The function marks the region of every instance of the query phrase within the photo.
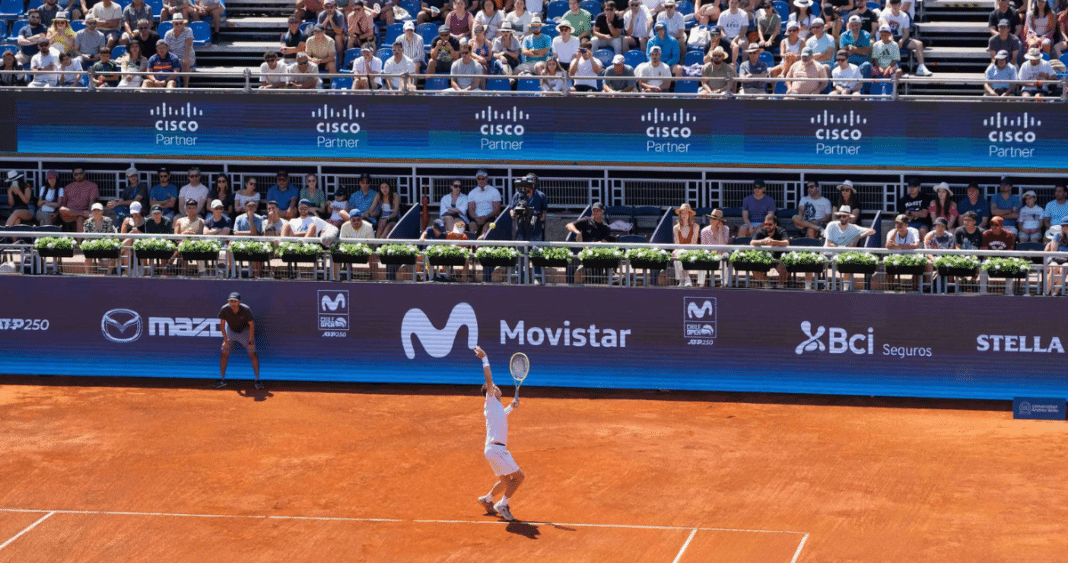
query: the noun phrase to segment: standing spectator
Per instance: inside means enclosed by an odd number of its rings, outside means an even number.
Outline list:
[[[736,76],[733,65],[725,63],[727,53],[722,48],[717,47],[711,51],[711,61],[702,68],[701,76],[706,79],[702,81],[699,92],[703,95],[722,95],[733,91],[735,85],[733,81]]]
[[[74,181],[64,188],[63,202],[59,212],[61,217],[64,222],[75,224],[75,232],[83,232],[83,224],[90,216],[90,207],[100,198],[98,186],[93,182],[88,180],[84,168],[79,166],[73,169]]]
[[[1049,62],[1043,59],[1041,51],[1036,48],[1031,48],[1025,58],[1029,61],[1020,67],[1018,74],[1019,80],[1032,81],[1028,84],[1023,85],[1021,95],[1025,97],[1049,95],[1053,93],[1052,86],[1048,81],[1056,81],[1056,74]],[[1036,0],[1037,3],[1045,4]]]
[[[356,58],[352,66],[352,72],[354,80],[352,87],[355,90],[369,90],[381,88],[382,84],[380,75],[383,73],[382,61],[375,56],[373,48],[370,44],[366,44],[361,47],[361,56]]]
[[[173,222],[175,235],[202,235],[204,231],[205,223],[198,213],[198,204],[196,200],[192,199],[187,199],[184,206],[185,212],[185,216],[178,218]]]
[[[313,35],[305,43],[305,52],[308,56],[310,64],[316,65],[319,72],[337,73],[337,47],[335,41],[325,33],[325,27],[321,24],[315,24],[313,27]],[[371,50],[373,55],[373,44],[365,44],[363,48]]]
[[[197,203],[197,213],[200,214],[205,212],[207,202],[209,193],[208,187],[201,183],[201,174],[199,168],[193,166],[188,173],[188,183],[179,190],[178,199],[186,201],[193,200]]]
[[[122,10],[122,26],[123,36],[121,40],[121,44],[128,44],[131,38],[138,33],[140,22],[153,22],[153,12],[151,7],[143,0],[134,0]]]
[[[821,93],[827,86],[828,71],[825,65],[815,62],[813,58],[813,50],[806,46],[801,50],[801,59],[790,68],[786,75],[787,85],[787,95],[811,95]],[[793,79],[805,79],[801,80],[791,81]]]
[[[385,62],[382,70],[383,74],[390,75],[392,74],[397,75],[406,74],[413,75],[417,73],[417,66],[409,57],[404,54],[404,45],[402,39],[398,38],[394,43],[392,47],[393,56]],[[414,79],[411,75],[407,77],[395,77],[386,79],[384,84],[388,90],[401,91],[415,91],[415,86]]]
[[[807,194],[798,201],[798,214],[793,217],[793,223],[807,238],[818,238],[826,228],[832,216],[832,206],[830,200],[822,196],[820,192],[819,184],[810,180],[807,184]]]
[[[460,75],[483,75],[482,66],[472,58],[472,49],[469,42],[462,42],[460,48],[460,58],[452,63],[450,73],[451,77],[450,79],[452,90],[457,91],[480,91],[483,89],[484,79],[480,77],[462,76]]]
[[[1004,228],[1005,220],[999,216],[995,216],[990,220],[991,228],[983,232],[981,242],[981,250],[1014,250],[1016,245],[1016,238],[1013,233]]]
[[[34,8],[29,11],[27,24],[19,30],[16,41],[19,50],[15,57],[18,63],[22,65],[29,64],[33,56],[39,52],[38,46],[42,39],[48,39],[48,29],[41,21],[40,12]]]
[[[958,211],[956,203],[953,199],[953,194],[947,182],[942,182],[935,186],[935,196],[931,201],[928,207],[929,212],[928,217],[933,220],[941,217],[947,221],[947,228],[952,229],[956,227],[958,216]]]
[[[1044,228],[1048,229],[1052,226],[1061,225],[1063,217],[1068,217],[1068,188],[1064,184],[1060,184],[1055,187],[1054,193],[1055,199],[1047,203],[1044,209]]]
[[[769,69],[766,63],[760,60],[760,55],[762,50],[759,44],[755,42],[750,44],[746,51],[748,59],[741,63],[739,70],[739,77],[748,79],[757,78],[765,78],[769,77]],[[768,83],[764,81],[747,81],[741,83],[741,93],[751,95],[762,95],[767,93],[767,89]]]
[[[572,62],[569,73],[573,81],[573,86],[571,90],[581,92],[592,92],[597,90],[597,79],[603,70],[600,63],[593,55],[589,39],[583,39],[578,55]]]
[[[948,223],[944,217],[937,217],[933,223],[933,230],[924,237],[924,248],[929,249],[953,249],[955,245],[955,238],[953,233],[947,230]]]
[[[149,58],[148,69],[152,74],[146,77],[143,82],[143,86],[147,88],[155,88],[160,87],[169,89],[176,88],[178,79],[175,73],[179,72],[182,62],[170,52],[169,44],[165,40],[159,39],[156,46],[156,54]]]
[[[171,20],[173,25],[172,29],[166,32],[163,39],[170,47],[170,52],[181,61],[181,71],[184,73],[190,73],[195,66],[195,52],[193,47],[194,39],[192,31],[186,27],[186,19],[176,14]],[[189,75],[182,76],[182,83],[184,87],[188,87],[189,83]]]
[[[576,36],[572,35],[572,31],[571,23],[567,21],[561,21],[557,26],[560,35],[552,40],[552,53],[558,58],[562,68],[569,68],[572,59],[577,55],[580,46],[580,39]]]
[[[142,206],[147,206],[149,203],[149,189],[147,183],[140,181],[139,171],[134,167],[130,167],[126,172],[127,183],[117,198],[106,203],[106,210],[108,214],[113,216],[119,220],[120,224],[122,220],[130,215],[130,206],[135,202]]]
[[[855,188],[853,184],[850,180],[845,180],[837,188],[839,193],[833,209],[836,213],[844,208],[848,208],[850,213],[848,220],[849,223],[859,224],[862,213],[858,196]]]
[[[651,91],[655,92],[666,91],[670,90],[670,83],[662,78],[671,78],[671,71],[667,65],[661,62],[661,49],[659,46],[649,45],[649,54],[650,60],[639,64],[635,70],[635,74],[643,91]]]
[[[403,23],[403,34],[396,40],[401,43],[403,50],[404,56],[411,60],[414,70],[410,73],[415,74],[422,72],[426,65],[427,54],[425,49],[423,40],[421,35],[415,33],[415,24],[410,21]]]
[[[158,171],[159,183],[153,186],[149,192],[149,202],[154,207],[160,207],[161,211],[165,218],[170,219],[174,217],[177,211],[176,203],[179,191],[177,186],[170,183],[171,176],[168,169],[161,167]]]
[[[995,9],[990,14],[988,18],[988,24],[990,35],[995,37],[1000,32],[999,27],[1002,20],[1006,20],[1006,24],[1007,31],[1019,37],[1023,32],[1022,21],[1018,12],[1012,4],[1011,0],[997,0]]]
[[[966,196],[960,199],[957,203],[958,214],[962,215],[970,210],[976,214],[979,228],[985,229],[989,220],[991,207],[989,201],[982,195],[978,184],[973,182],[968,185],[966,192]]]
[[[758,230],[764,222],[764,218],[770,214],[774,216],[776,209],[776,204],[773,198],[766,195],[766,186],[764,180],[758,179],[753,181],[752,194],[744,198],[742,204],[742,223],[738,231],[738,236],[743,237],[753,235],[754,231]]]
[[[890,26],[891,31],[897,43],[899,50],[911,50],[916,57],[917,65],[914,74],[918,76],[929,76],[933,74],[925,67],[923,54],[924,44],[920,41],[911,37],[912,17],[909,13],[901,11],[902,5],[902,0],[889,0],[889,10],[884,10],[880,18],[883,23]]]
[[[983,231],[977,227],[977,215],[970,211],[963,214],[961,218],[963,226],[957,228],[954,232],[955,244],[955,248],[959,250],[972,250],[979,249],[982,245],[982,235]]]
[[[910,218],[903,214],[899,214],[895,219],[895,228],[888,233],[885,246],[889,249],[901,249],[906,250],[919,248],[923,237],[920,233],[917,228],[910,226]]]
[[[64,189],[58,185],[58,172],[55,170],[49,170],[46,175],[46,179],[44,184],[39,189],[38,197],[36,205],[37,209],[36,217],[37,221],[40,226],[49,226],[55,224],[56,215],[60,206],[60,202],[64,197]]]
[[[1018,37],[1010,32],[1011,21],[1007,19],[1003,19],[998,22],[997,29],[997,33],[989,38],[987,49],[990,55],[992,65],[996,60],[997,54],[1002,51],[1006,51],[1008,55],[1008,61],[1015,66],[1015,63],[1019,61],[1019,56],[1022,49],[1022,43]]]
[[[849,56],[845,50],[840,50],[836,55],[836,64],[831,71],[833,91],[830,93],[835,96],[859,96],[861,93],[862,83],[857,80],[864,78],[862,73],[856,65],[849,62]],[[868,71],[870,72],[870,63]]]
[[[111,0],[102,0],[94,5],[90,11],[91,15],[95,18],[98,23],[98,29],[106,38],[106,45],[109,50],[119,43],[123,30],[122,26],[123,22],[123,7]]]
[[[605,71],[603,85],[603,91],[608,93],[623,92],[633,92],[636,86],[634,78],[635,73],[633,68],[625,64],[625,58],[622,54],[618,54],[613,57],[613,64]]]
[[[225,204],[217,199],[212,201],[210,214],[205,218],[205,227],[203,235],[212,235],[225,236],[231,234],[233,223],[224,211]]]
[[[1004,220],[1004,228],[1013,234],[1017,233],[1016,224],[1022,204],[1020,197],[1013,193],[1014,189],[1011,179],[1007,176],[1001,178],[999,192],[992,197],[990,212],[992,217],[1002,217]]]
[[[653,16],[640,0],[629,0],[628,8],[623,14],[625,30],[624,35],[624,50],[639,49],[643,51],[647,51],[647,44],[651,34],[651,28],[653,21]]]
[[[536,13],[531,11],[524,0],[514,0],[513,5],[513,11],[509,12],[505,17],[505,23],[510,23],[517,40],[521,41],[530,34],[530,25]],[[540,18],[541,11],[540,9],[536,11]]]
[[[291,15],[288,19],[288,29],[283,34],[281,38],[281,44],[278,51],[289,61],[295,60],[295,55],[299,52],[304,52],[307,38],[300,29],[301,19],[295,15]]]
[[[815,18],[811,24],[811,34],[806,41],[806,46],[813,51],[813,60],[820,63],[829,63],[833,61],[836,50],[835,47],[835,39],[826,32],[825,21],[821,18]]]
[[[462,191],[462,184],[460,179],[454,179],[450,185],[450,192],[441,198],[439,217],[444,223],[445,231],[451,231],[453,227],[453,223],[458,219],[462,220],[466,223],[468,220],[467,214],[468,208],[468,198]]]
[[[855,246],[861,238],[875,235],[875,230],[870,228],[866,229],[851,221],[853,217],[852,210],[848,205],[843,205],[835,213],[836,221],[828,223],[823,233],[825,240],[824,247],[848,247]]]
[[[897,211],[908,218],[909,226],[918,230],[920,239],[926,235],[930,227],[930,198],[921,192],[921,184],[918,178],[911,178],[908,182],[907,193],[898,199],[897,206]]]
[[[1037,205],[1037,196],[1034,191],[1029,190],[1023,194],[1024,206],[1019,210],[1018,225],[1018,242],[1041,242],[1043,237],[1043,221],[1044,209]]]
[[[493,186],[488,184],[488,174],[483,168],[476,172],[476,187],[468,193],[468,215],[471,219],[471,231],[476,237],[480,235],[489,223],[493,221],[501,213],[502,197],[499,191]]]
[[[617,54],[623,54],[623,42],[624,20],[622,14],[616,11],[616,6],[614,0],[608,0],[604,6],[604,11],[596,17],[595,23],[592,29],[592,48],[596,50],[610,48]]]
[[[264,61],[260,66],[260,88],[267,89],[284,89],[288,87],[288,67],[284,62],[280,62],[278,53],[271,51],[267,51],[264,55]]]
[[[155,55],[157,45],[161,38],[151,27],[151,18],[137,21],[134,31],[124,36],[123,42],[128,45],[134,43],[138,43],[140,47],[142,55],[148,59]]]
[[[114,61],[111,61],[111,50],[107,47],[101,47],[99,51],[99,60],[90,69],[91,72],[90,77],[96,87],[100,88],[107,87],[117,87],[121,79],[120,73],[121,69]]]
[[[81,59],[82,68],[88,69],[99,60],[99,54],[100,48],[106,46],[107,40],[104,34],[97,30],[97,23],[96,18],[90,15],[85,20],[86,27],[75,34],[74,49],[77,57]]]
[[[281,216],[286,219],[292,219],[298,216],[298,211],[299,190],[290,185],[288,170],[280,169],[276,175],[276,184],[268,190],[267,199],[278,203]]]
[[[694,220],[696,213],[688,203],[684,203],[674,211],[680,218],[673,228],[673,244],[683,246],[696,245],[700,243],[700,226]],[[686,248],[677,248],[673,251],[674,265],[678,285],[688,287],[692,286],[692,281],[688,273],[684,271],[682,264],[677,258]],[[699,276],[698,285],[703,287],[705,276]]]

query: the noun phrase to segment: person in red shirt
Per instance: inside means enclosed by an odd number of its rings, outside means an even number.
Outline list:
[[[63,222],[74,223],[76,232],[82,232],[84,221],[91,216],[90,207],[100,198],[98,186],[93,182],[86,179],[86,174],[83,167],[77,167],[73,169],[74,181],[66,186],[63,191],[64,195],[61,201],[61,206],[59,212]]]
[[[992,228],[983,232],[981,250],[1011,250],[1015,249],[1016,243],[1016,238],[1014,234],[1004,228],[1004,218],[996,216],[991,219],[990,223]]]

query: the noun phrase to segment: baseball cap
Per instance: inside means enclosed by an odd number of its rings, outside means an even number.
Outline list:
[[[302,199],[298,201],[298,206],[311,206],[311,202],[306,199]]]
[[[408,21],[403,24],[403,30],[413,30],[415,29],[415,25],[413,21]]]
[[[142,204],[139,202],[135,201],[130,204],[129,208],[131,213],[141,213],[142,209]]]
[[[612,60],[613,64],[620,64],[625,63],[625,59],[624,55],[620,54],[618,54],[614,56]]]
[[[58,171],[54,170],[49,170],[46,175],[49,178],[58,178]]]
[[[880,26],[878,30],[880,33],[883,32],[891,32],[891,29],[889,25],[884,24]]]
[[[1068,216],[1064,216],[1066,217],[1063,217],[1060,223],[1060,225],[1064,226],[1068,226]]]
[[[1005,50],[999,50],[995,56],[995,59],[1008,59],[1009,55],[1009,53]]]
[[[129,176],[136,175],[140,172],[134,167],[131,167],[126,170],[126,175]]]
[[[185,205],[187,206],[194,205],[198,205],[198,203],[195,199],[189,198],[185,200]]]
[[[325,28],[320,24],[317,24],[313,26],[313,32],[324,32]]]
[[[228,300],[235,300],[240,301],[241,297],[240,293],[236,292],[233,292],[229,294]]]
[[[947,220],[943,217],[938,217],[932,222],[936,225],[948,226],[948,224]]]
[[[362,218],[362,212],[357,208],[353,208],[349,213],[350,219],[355,218]]]
[[[1011,178],[1007,176],[1002,176],[1000,179],[1000,185],[1010,185],[1010,187],[1013,183]],[[1004,52],[1006,51],[1001,51]]]
[[[150,212],[153,213],[158,213],[156,212],[162,213],[162,209],[161,206],[157,205],[153,205],[151,208]]]
[[[1010,20],[1006,19],[1000,19],[998,23],[998,27],[1009,27],[1010,25]]]
[[[592,205],[591,209],[594,210],[604,210],[605,206],[600,202],[596,202]]]
[[[98,210],[102,210],[105,208],[104,207],[101,203],[97,202],[99,203],[95,203],[91,206],[91,210],[95,211]]]
[[[433,222],[433,226],[436,230],[440,231],[444,231],[445,229],[445,224],[443,220],[439,219],[438,219]]]
[[[862,18],[857,15],[853,15],[849,17],[848,23],[860,23],[862,22]]]
[[[482,176],[488,177],[488,172],[484,169],[480,169],[476,172],[475,176],[476,178]]]
[[[819,17],[815,18],[811,21],[810,26],[821,25],[825,25],[825,21],[822,18]]]
[[[920,178],[914,177],[908,179],[907,186],[910,187],[921,186],[921,183],[919,179]]]
[[[757,179],[753,180],[753,186],[756,187],[765,187],[766,185],[764,180],[762,179]]]
[[[439,34],[446,34],[450,32],[450,30],[449,26],[445,25],[441,25],[438,30]]]
[[[224,208],[224,204],[218,199],[216,199],[212,201],[211,206],[212,209],[219,208]]]
[[[710,35],[719,35],[722,33],[722,29],[718,26],[712,26],[710,30],[709,29]]]
[[[1024,198],[1029,197],[1035,197],[1037,200],[1037,194],[1032,190],[1027,190],[1023,195]]]
[[[655,52],[660,53],[661,51],[661,47],[657,45],[656,45],[649,47],[649,53]]]
[[[802,49],[801,54],[804,58],[804,56],[809,56],[809,57],[813,56],[814,52],[814,50],[810,47],[806,47]]]
[[[157,47],[162,46],[168,46],[168,45],[164,39],[159,39],[156,44]]]
[[[158,169],[158,173],[169,173],[169,169],[166,167],[159,167]]]
[[[786,30],[794,29],[799,29],[800,27],[799,23],[795,21],[792,21],[787,24]]]

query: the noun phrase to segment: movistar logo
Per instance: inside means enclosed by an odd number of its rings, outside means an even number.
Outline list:
[[[401,340],[406,356],[410,359],[415,359],[415,349],[412,336],[417,337],[428,354],[435,358],[443,358],[452,352],[454,342],[461,327],[466,327],[468,335],[467,347],[472,350],[478,343],[478,324],[474,309],[467,303],[459,303],[452,309],[445,327],[439,330],[433,324],[421,309],[410,309],[404,316],[401,326]]]
[[[333,299],[328,295],[323,295],[321,301],[321,306],[323,311],[328,310],[335,313],[339,308],[346,309],[346,297],[345,293],[338,293]]]
[[[687,304],[687,314],[688,318],[694,318],[703,319],[707,315],[713,315],[715,311],[713,303],[709,300],[705,300],[700,306],[697,303],[692,301]]]

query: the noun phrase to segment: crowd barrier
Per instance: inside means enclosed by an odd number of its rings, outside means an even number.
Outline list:
[[[1068,313],[1068,300],[1035,302],[999,299],[864,293],[791,293],[705,289],[651,289],[640,293],[597,288],[264,282],[244,280],[159,280],[112,278],[0,276],[0,289],[11,298],[0,315],[0,372],[11,374],[92,376],[216,378],[221,340],[217,315],[231,291],[238,291],[255,314],[257,347],[265,379],[470,385],[473,394],[481,380],[481,367],[470,350],[477,343],[487,351],[498,376],[507,380],[506,360],[513,352],[524,351],[533,364],[526,386],[773,392],[1004,399],[1020,396],[1066,396],[1063,319]],[[239,354],[230,358],[230,376],[250,377],[249,363]]]

